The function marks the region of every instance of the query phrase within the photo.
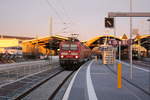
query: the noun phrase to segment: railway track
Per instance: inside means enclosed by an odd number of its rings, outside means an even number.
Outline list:
[[[13,98],[15,100],[26,99],[31,98],[29,97],[33,95],[31,94],[35,94],[31,92],[35,92],[37,88],[42,87],[44,87],[45,84],[45,87],[47,82],[52,80],[53,79],[54,79],[56,80],[58,81],[60,80],[55,79],[55,78],[55,77],[59,76],[63,76],[60,74],[67,72],[65,70],[61,70],[57,72],[52,75],[46,79],[37,84],[31,88],[27,90],[21,94]],[[65,83],[70,77],[75,72],[73,71],[68,71],[67,73],[69,74],[67,75],[63,78],[61,82],[59,82],[59,84],[53,89],[48,88],[50,89],[49,90],[53,91],[51,94],[49,91],[49,95],[47,99],[50,100],[52,100],[57,94],[62,87]],[[36,99],[35,95],[33,98],[35,98]],[[52,86],[51,88],[53,88]]]
[[[0,87],[0,100],[17,99],[21,98],[23,96],[28,93],[30,93],[30,91],[35,89],[37,88],[48,80],[54,77],[58,74],[64,71],[62,68],[58,67],[59,68],[53,68],[55,69],[48,70],[44,72],[31,76],[15,82],[11,84],[10,84]]]
[[[73,75],[74,71],[72,71],[61,83],[60,85],[59,83],[59,85],[51,95],[50,95],[48,100],[53,100],[59,91],[68,79]]]
[[[58,71],[53,74],[49,77],[43,80],[42,81],[31,88],[30,88],[21,94],[15,97],[14,96],[14,100],[19,100],[23,98],[33,91],[37,88],[45,83],[49,80],[56,76],[57,75],[64,71],[65,70],[62,70]]]
[[[43,71],[44,71],[48,70],[52,68],[47,61],[34,61],[32,62],[28,62],[30,63],[25,62],[21,63],[8,64],[0,65],[0,87],[4,86],[5,85],[9,84],[24,78],[27,77],[28,77],[34,74],[41,73]],[[53,62],[53,66],[56,66],[55,62],[54,64]]]

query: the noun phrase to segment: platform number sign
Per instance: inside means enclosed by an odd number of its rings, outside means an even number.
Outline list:
[[[114,18],[105,18],[105,27],[108,28],[113,28],[114,26]]]

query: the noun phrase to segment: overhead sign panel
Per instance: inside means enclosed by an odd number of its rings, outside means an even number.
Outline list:
[[[105,18],[105,27],[108,28],[113,28],[114,26],[114,18]]]
[[[125,33],[122,37],[122,39],[128,39],[127,35]]]
[[[127,12],[109,12],[108,15],[108,17],[150,17],[150,12],[131,12],[133,13]]]

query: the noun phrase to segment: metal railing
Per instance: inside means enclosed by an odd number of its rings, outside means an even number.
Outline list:
[[[0,65],[0,87],[4,86],[5,85],[9,84],[22,79],[33,75],[39,73],[43,72],[44,71],[48,70],[52,68],[50,64],[49,66],[49,61],[45,60],[40,60],[40,61],[24,62],[20,63],[8,64]],[[56,60],[54,61],[53,62],[53,63],[57,61]]]

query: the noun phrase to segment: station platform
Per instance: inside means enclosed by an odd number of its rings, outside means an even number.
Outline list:
[[[138,88],[131,84],[127,81],[126,80],[122,80],[122,88],[117,88],[117,74],[116,74],[110,69],[113,69],[114,65],[106,65],[102,64],[101,60],[98,60],[98,62],[94,60],[90,61],[81,66],[77,72],[76,72],[67,89],[62,100],[150,100],[150,95],[142,91]]]

